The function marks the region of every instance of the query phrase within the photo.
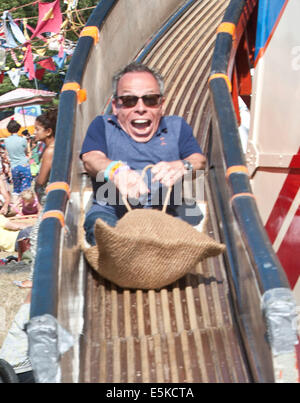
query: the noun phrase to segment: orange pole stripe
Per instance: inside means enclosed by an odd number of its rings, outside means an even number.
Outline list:
[[[93,38],[94,40],[94,45],[96,45],[99,41],[99,32],[98,27],[94,26],[87,26],[89,27],[84,27],[80,34],[80,37],[88,36]]]
[[[235,39],[235,32],[236,28],[235,24],[227,22],[225,22],[220,24],[217,30],[217,33],[227,33],[231,35],[233,40]]]
[[[46,192],[47,194],[52,191],[55,190],[64,190],[68,195],[69,198],[70,192],[70,188],[68,183],[64,182],[52,182],[54,183],[50,183],[46,188]]]
[[[231,174],[236,173],[244,173],[248,175],[249,175],[249,173],[247,167],[243,165],[235,165],[237,166],[232,166],[227,169],[226,174],[226,178],[228,178]]]
[[[226,74],[222,73],[216,73],[212,75],[211,75],[209,79],[209,81],[214,80],[212,79],[223,78],[226,82],[230,93],[231,91],[232,93],[232,86],[231,82],[229,78]]]
[[[250,197],[256,200],[256,197],[251,193],[238,193],[231,197],[231,202],[233,202],[236,198],[243,197]]]
[[[80,85],[76,82],[69,82],[64,84],[61,90],[61,92],[68,91],[75,91],[75,92],[79,90],[80,90]]]
[[[55,218],[59,220],[62,227],[64,227],[65,224],[64,219],[64,215],[61,211],[57,210],[52,210],[45,212],[42,216],[42,220],[49,218]]]
[[[61,92],[68,91],[73,91],[77,93],[77,98],[79,105],[87,99],[87,94],[85,89],[81,89],[79,84],[76,82],[69,82],[64,84],[61,90]]]

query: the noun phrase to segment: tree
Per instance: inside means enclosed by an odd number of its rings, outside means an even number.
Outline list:
[[[77,9],[68,11],[68,5],[64,0],[60,0],[60,4],[63,15],[63,28],[62,35],[68,41],[75,44],[83,27],[94,8],[98,4],[98,0],[78,0]],[[36,26],[38,18],[38,4],[31,4],[35,1],[25,0],[1,0],[0,9],[0,17],[4,11],[9,11],[13,18],[23,29],[22,20],[25,18],[28,24],[33,28]],[[25,76],[21,76],[19,86],[20,87],[36,88],[37,86],[42,89],[47,89],[59,93],[62,86],[68,63],[71,57],[69,56],[65,65],[54,73],[47,70],[41,80],[30,80]],[[44,54],[37,57],[36,61],[57,55],[57,51],[50,50],[45,44],[45,42],[35,38],[32,42],[33,53],[43,50]],[[7,57],[7,61],[6,66],[10,69],[18,68],[22,63],[22,58],[24,55],[24,50],[22,46],[13,49],[13,53],[18,61],[17,65],[10,52],[6,51]],[[0,86],[0,95],[9,91],[15,88],[6,74],[3,82]],[[51,1],[43,0],[43,2],[53,2]]]

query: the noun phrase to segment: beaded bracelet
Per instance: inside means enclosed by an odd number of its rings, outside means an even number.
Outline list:
[[[113,167],[118,164],[122,162],[120,161],[112,161],[106,168],[104,172],[104,179],[107,181],[109,181],[110,172]]]
[[[128,170],[131,168],[127,165],[122,165],[118,167],[113,173],[112,177],[113,179],[115,175],[120,172],[124,170]]]
[[[120,161],[118,163],[113,166],[110,170],[109,175],[109,180],[112,180],[115,172],[117,169],[125,165],[124,164],[124,163]]]

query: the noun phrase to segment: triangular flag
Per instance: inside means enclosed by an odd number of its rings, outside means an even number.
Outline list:
[[[10,11],[4,11],[2,18],[4,22],[3,24],[4,26],[4,31],[6,39],[6,45],[9,47],[14,48],[26,42],[26,39],[19,27],[14,21],[13,18],[9,12]]]
[[[33,33],[35,32],[35,29],[33,28],[27,23],[26,28]],[[47,38],[46,40],[42,35],[38,34],[35,36],[37,37],[42,40],[42,41],[47,42]]]
[[[61,58],[65,57],[64,56],[64,47],[62,42],[59,49],[58,57]]]
[[[42,60],[38,62],[39,65],[44,68],[52,71],[55,71],[56,69],[55,63],[53,62],[52,58],[48,58],[43,60]]]
[[[35,52],[36,52],[38,56],[42,57],[45,56],[47,48],[46,50],[46,48],[36,49],[38,48],[33,48]]]
[[[40,34],[45,32],[49,32],[58,33],[62,24],[62,16],[60,8],[60,0],[56,0],[51,3],[39,3],[39,14],[38,23],[34,32],[31,37],[32,38]]]
[[[21,73],[21,69],[13,69],[7,72],[11,81],[15,87],[18,87],[20,79]]]
[[[23,23],[23,33],[27,41],[31,40],[30,39],[29,35],[27,31],[27,19],[25,18],[24,17],[22,21]]]
[[[61,58],[57,56],[58,55],[52,57],[52,58],[58,67],[59,69],[63,68],[63,67],[65,63],[66,56],[67,56],[65,52],[62,58],[61,56]]]
[[[43,67],[42,69],[38,69],[35,71],[35,75],[38,80],[42,80],[43,77],[45,73],[45,69]]]
[[[27,71],[29,80],[33,80],[31,79],[35,78],[35,71],[31,46],[32,45],[28,44],[27,47],[24,60],[24,69],[26,73]]]

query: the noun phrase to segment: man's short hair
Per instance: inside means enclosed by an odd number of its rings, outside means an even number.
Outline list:
[[[117,95],[118,84],[120,80],[126,73],[137,72],[146,72],[151,74],[156,80],[159,86],[160,91],[160,95],[164,95],[164,82],[162,77],[158,72],[142,63],[138,62],[132,62],[123,68],[113,76],[112,81],[113,93],[113,97],[116,98],[118,94]]]

